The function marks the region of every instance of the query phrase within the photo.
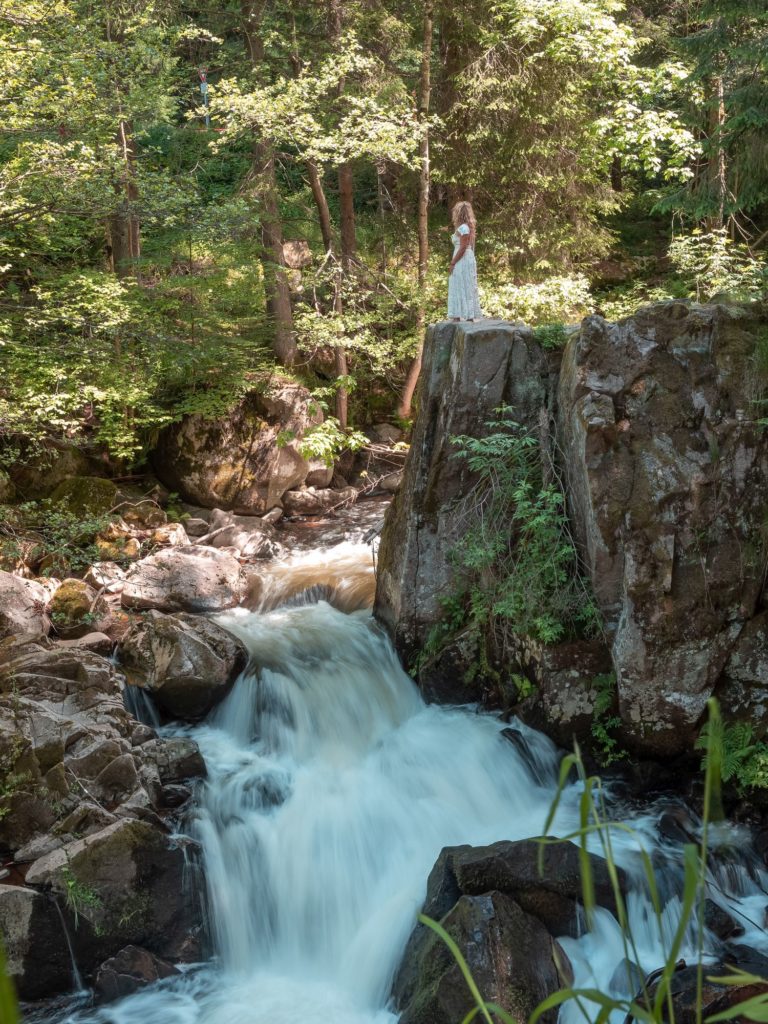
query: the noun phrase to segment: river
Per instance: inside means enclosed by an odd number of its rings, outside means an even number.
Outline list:
[[[370,507],[329,535],[295,534],[293,555],[266,568],[246,607],[218,617],[248,648],[253,664],[205,723],[185,731],[197,740],[209,771],[184,828],[201,843],[214,957],[210,962],[101,1010],[67,1011],[56,1020],[70,1024],[390,1024],[398,1018],[387,1005],[392,979],[423,899],[429,872],[443,846],[540,836],[554,794],[560,754],[545,737],[516,722],[527,757],[501,733],[509,724],[472,707],[452,708],[425,704],[370,611],[375,575],[371,547],[360,539]],[[722,843],[729,870],[720,872],[714,899],[748,918],[745,941],[757,949],[768,949],[762,926],[767,878],[743,848],[747,835],[731,828]],[[590,935],[562,942],[574,966],[576,983],[607,988],[623,955],[615,919],[602,910]],[[642,970],[656,969],[680,911],[675,895],[668,900],[662,936],[641,893],[629,899]],[[673,890],[680,848],[665,847],[657,832],[658,806],[634,814],[632,823]],[[552,831],[563,836],[577,826],[580,783],[567,789]],[[637,838],[621,833],[615,839],[617,859],[631,872],[638,871]],[[565,1010],[565,1024],[577,1018]]]

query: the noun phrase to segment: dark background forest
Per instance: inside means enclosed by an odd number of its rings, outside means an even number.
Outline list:
[[[616,320],[646,301],[666,297],[750,299],[765,292],[768,228],[768,4],[760,0],[466,0],[462,4],[392,0],[246,0],[208,5],[177,0],[6,0],[0,13],[0,438],[6,463],[57,440],[99,453],[118,472],[140,467],[160,428],[190,411],[215,415],[278,371],[302,379],[329,413],[316,443],[325,453],[345,445],[345,431],[376,419],[409,420],[424,325],[444,316],[450,206],[458,198],[471,198],[478,214],[481,297],[486,314],[526,321],[557,345],[562,326],[594,311]]]

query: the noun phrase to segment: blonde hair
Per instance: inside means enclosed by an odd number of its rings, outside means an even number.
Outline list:
[[[474,234],[477,224],[473,208],[470,202],[462,200],[455,204],[452,210],[451,215],[453,226],[458,227],[461,223],[466,223]]]

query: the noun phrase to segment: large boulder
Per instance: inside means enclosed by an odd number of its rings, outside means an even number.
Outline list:
[[[320,515],[349,505],[355,502],[358,496],[357,488],[347,487],[339,489],[308,487],[301,489],[287,491],[283,498],[283,505],[285,512],[289,515]]]
[[[485,1000],[501,1006],[516,1020],[525,1021],[542,1001],[567,983],[569,978],[560,972],[568,962],[563,950],[551,937],[544,926],[520,908],[514,900],[500,892],[492,892],[477,896],[462,896],[443,919],[441,924],[459,947]],[[401,1024],[453,1024],[464,1019],[476,1004],[460,968],[442,939],[423,926],[421,941],[410,946],[409,954],[413,961],[407,974],[401,973],[396,980],[394,993]],[[550,1010],[541,1017],[545,1024],[555,1024],[558,1012]]]
[[[0,767],[3,784],[0,799],[0,856],[26,870],[27,885],[53,892],[73,941],[79,967],[87,972],[128,943],[139,943],[163,957],[197,956],[192,935],[199,923],[197,901],[183,890],[187,852],[174,843],[160,817],[171,804],[167,787],[204,774],[205,767],[195,742],[185,737],[159,739],[124,708],[120,678],[111,662],[80,646],[64,647],[42,640],[0,642]],[[0,932],[5,937],[21,993],[31,999],[71,988],[70,956],[59,912],[49,898],[15,885],[10,895],[0,886]]]
[[[48,594],[44,586],[34,581],[21,578],[5,571],[0,571],[0,639],[13,636],[39,637],[47,634],[50,628],[50,621],[46,613]]]
[[[242,575],[239,563],[231,553],[197,545],[190,545],[163,549],[132,566],[126,576],[121,598],[124,607],[143,610],[154,609],[167,612],[185,611],[201,613],[222,611],[238,604],[242,589]]]
[[[670,754],[689,748],[710,697],[746,622],[754,613],[763,582],[762,529],[768,514],[768,435],[755,421],[751,402],[754,355],[761,326],[755,310],[670,302],[647,307],[630,319],[611,326],[599,317],[588,317],[566,348],[559,385],[559,430],[572,524],[610,637],[626,740],[647,753]]]
[[[306,479],[311,465],[299,454],[298,445],[307,429],[322,422],[323,414],[305,388],[292,382],[279,382],[266,393],[250,392],[225,416],[210,420],[198,414],[190,415],[162,432],[153,459],[155,470],[161,481],[188,501],[209,508],[219,508],[245,514],[260,514],[278,505],[285,491],[296,487]]]
[[[62,444],[52,443],[41,449],[37,447],[33,450],[22,452],[20,459],[16,455],[11,459],[3,460],[7,466],[9,476],[17,493],[18,498],[26,501],[37,500],[49,497],[64,480],[74,477],[90,477],[104,475],[105,465],[75,447]]]
[[[179,973],[176,967],[139,946],[129,945],[99,966],[95,981],[95,990],[99,1000],[107,1002],[125,997],[148,985]]]
[[[118,502],[118,493],[116,485],[105,478],[85,476],[75,476],[63,480],[51,494],[51,499],[54,503],[65,506],[70,513],[82,517],[103,515],[110,511]]]
[[[500,1005],[517,1020],[526,1020],[539,1003],[558,989],[572,982],[570,963],[557,937],[583,935],[582,887],[579,850],[573,843],[556,841],[523,840],[498,842],[486,847],[451,847],[443,849],[430,875],[423,913],[440,922],[462,952],[485,999]],[[426,925],[418,924],[412,934],[393,985],[393,998],[404,1024],[455,1024],[473,1007],[472,997],[456,963],[447,947]],[[616,912],[615,893],[605,861],[590,853],[596,905]],[[627,879],[619,868],[617,879],[622,892],[626,891]],[[542,1019],[554,1024],[558,1013],[550,1011]]]
[[[449,554],[465,530],[455,507],[478,480],[464,459],[456,459],[453,438],[459,435],[484,436],[500,405],[511,407],[511,419],[538,433],[542,415],[545,422],[557,368],[535,340],[530,329],[496,320],[472,324],[439,323],[428,330],[419,393],[419,409],[403,482],[387,513],[378,558],[376,613],[388,629],[407,668],[413,666],[434,627],[444,618],[443,599],[452,595],[454,570]],[[461,677],[476,653],[459,645],[447,650],[420,669],[419,684],[429,697],[466,702],[474,696]]]
[[[246,664],[247,654],[242,643],[231,634],[211,620],[187,614],[165,615],[153,611],[131,629],[118,648],[119,661],[128,683],[148,690],[161,708],[174,718],[197,719],[204,716],[226,695],[233,681]]]
[[[194,894],[186,891],[187,859],[194,846],[191,841],[171,842],[165,832],[145,821],[122,819],[83,839],[77,839],[35,861],[27,870],[26,885],[48,890],[66,905],[77,921],[72,937],[78,961],[86,972],[127,945],[139,945],[159,955],[173,959],[186,956],[200,923],[200,912]]]
[[[110,625],[111,611],[107,602],[100,593],[83,580],[77,579],[65,579],[54,592],[49,608],[50,615],[56,634],[63,639],[76,639],[95,631],[102,632]]]
[[[64,991],[74,984],[72,963],[63,929],[64,925],[52,900],[41,893],[21,886],[0,884],[0,935],[4,948],[8,973],[22,999],[36,1000],[56,991]]]

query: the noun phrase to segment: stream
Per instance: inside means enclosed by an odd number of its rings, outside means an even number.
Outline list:
[[[381,512],[362,506],[328,533],[295,528],[292,554],[282,562],[269,564],[248,606],[216,617],[245,643],[258,670],[246,671],[204,724],[184,731],[198,742],[210,773],[184,826],[202,845],[214,959],[124,1000],[97,1010],[68,1010],[55,1018],[61,1024],[389,1024],[398,1018],[387,1005],[392,980],[425,894],[428,874],[443,846],[465,843],[476,845],[540,835],[555,791],[560,754],[546,737],[515,722],[522,744],[512,744],[501,732],[510,725],[473,707],[426,706],[370,612],[374,583],[372,549],[361,536]],[[767,876],[750,851],[747,832],[731,827],[715,836],[712,899],[744,918],[744,943],[768,953],[763,927]],[[667,845],[657,832],[658,806],[633,815],[632,825],[653,857],[668,897],[661,936],[642,892],[630,896],[629,907],[643,971],[656,970],[678,918],[679,846]],[[573,964],[576,984],[608,988],[623,956],[617,923],[607,911],[598,911],[593,932],[561,942]],[[563,836],[578,827],[579,783],[566,790],[552,832]],[[614,840],[617,861],[636,877],[640,867],[635,835],[617,834]],[[565,1024],[581,1019],[573,1007],[560,1015]],[[706,935],[707,949],[716,953],[718,940]],[[694,953],[691,935],[682,956]]]

